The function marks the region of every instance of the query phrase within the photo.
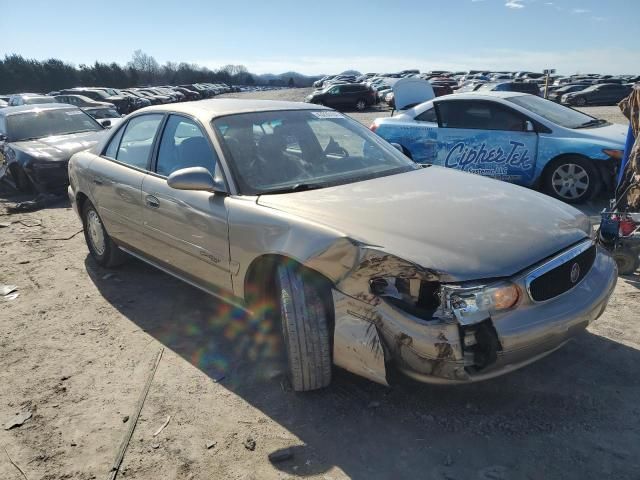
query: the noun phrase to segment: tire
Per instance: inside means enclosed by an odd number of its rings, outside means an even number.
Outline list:
[[[576,106],[583,107],[587,105],[587,102],[585,98],[583,97],[578,97],[575,101]]]
[[[10,172],[16,186],[19,191],[23,193],[31,193],[34,191],[34,187],[31,181],[21,166],[14,163],[10,168]]]
[[[620,248],[622,249],[617,249],[611,254],[616,262],[618,269],[618,275],[630,275],[634,273],[640,266],[640,258],[637,253],[632,250],[628,248]]]
[[[107,268],[114,267],[123,263],[126,259],[126,254],[118,248],[106,231],[95,207],[87,200],[82,208],[82,216],[84,235],[90,254],[99,265]]]
[[[282,330],[287,356],[289,378],[294,391],[308,391],[322,388],[330,385],[332,373],[331,343],[329,334],[327,305],[323,298],[324,291],[314,274],[297,265],[282,264],[278,267],[276,272],[277,293],[280,304]]]
[[[568,156],[551,162],[545,170],[543,177],[543,189],[547,194],[556,198],[572,204],[577,204],[582,203],[592,198],[599,192],[601,185],[601,179],[596,169],[589,159],[577,156]]]
[[[360,99],[356,101],[355,105],[355,109],[359,111],[363,111],[366,109],[367,105],[365,100],[364,99]]]

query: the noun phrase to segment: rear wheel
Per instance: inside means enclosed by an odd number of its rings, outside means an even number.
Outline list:
[[[83,205],[82,216],[85,240],[91,255],[98,264],[104,267],[113,267],[122,263],[126,258],[125,253],[121,251],[105,230],[100,217],[94,206],[88,201]]]
[[[355,105],[356,110],[361,111],[365,110],[367,105],[366,106],[366,101],[363,99],[358,99]]]
[[[543,180],[543,187],[548,194],[569,203],[582,203],[590,199],[599,191],[600,185],[600,179],[596,169],[592,164],[590,160],[580,157],[574,156],[569,156],[552,162],[546,170]]]
[[[628,248],[621,248],[614,251],[612,255],[617,264],[618,270],[619,275],[630,275],[634,273],[640,266],[640,258],[637,253],[632,250]]]
[[[294,390],[299,391],[307,391],[327,387],[331,381],[332,365],[327,302],[324,296],[329,294],[315,274],[298,265],[283,264],[278,267],[276,273],[277,294],[280,306],[283,337],[287,353],[289,379]]]

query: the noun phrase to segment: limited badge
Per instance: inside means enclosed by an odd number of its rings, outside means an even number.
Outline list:
[[[574,263],[571,268],[570,277],[570,279],[572,283],[576,283],[579,277],[580,273],[580,267],[578,263]]]

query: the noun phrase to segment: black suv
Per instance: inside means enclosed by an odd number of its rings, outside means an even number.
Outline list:
[[[354,108],[361,111],[376,102],[376,93],[365,84],[353,83],[340,84],[332,85],[321,91],[315,91],[305,99],[306,102],[323,105],[334,108]]]

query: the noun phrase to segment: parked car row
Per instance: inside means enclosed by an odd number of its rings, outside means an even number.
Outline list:
[[[622,75],[618,76],[589,74],[585,75],[562,76],[554,74],[550,75],[548,85],[546,75],[542,73],[520,71],[516,72],[501,71],[497,72],[485,71],[453,72],[438,70],[422,73],[415,69],[392,73],[367,73],[363,75],[343,74],[326,76],[315,82],[314,87],[319,88],[318,92],[328,92],[332,86],[342,84],[361,84],[367,86],[376,93],[375,102],[387,102],[392,108],[394,96],[392,89],[395,82],[402,78],[422,78],[429,81],[437,97],[453,93],[461,93],[497,91],[526,93],[539,96],[547,94],[549,99],[561,103],[578,106],[599,105],[614,105],[629,94],[634,83],[640,81],[640,75]],[[314,91],[314,97],[318,96]]]

